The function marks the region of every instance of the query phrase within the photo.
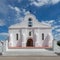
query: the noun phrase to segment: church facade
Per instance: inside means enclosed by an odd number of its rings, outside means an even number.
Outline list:
[[[35,47],[40,48],[52,48],[53,46],[53,40],[52,31],[52,27],[50,25],[46,24],[44,24],[38,21],[36,17],[32,14],[27,14],[20,23],[15,24],[9,27],[9,34],[8,47],[11,48],[15,48],[13,47],[17,48],[18,47],[23,48],[23,47],[25,48],[30,47],[28,48],[32,47],[37,48]]]

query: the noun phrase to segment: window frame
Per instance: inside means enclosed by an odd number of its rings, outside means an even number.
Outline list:
[[[16,35],[16,39],[17,41],[19,37],[18,36],[18,32]]]
[[[29,33],[29,36],[31,36],[31,30]]]
[[[32,27],[32,18],[29,18],[28,21],[28,27]]]
[[[42,40],[44,40],[44,33],[42,33]]]

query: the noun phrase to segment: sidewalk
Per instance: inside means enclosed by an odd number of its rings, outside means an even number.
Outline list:
[[[8,56],[0,56],[0,60],[60,60],[60,56],[55,57],[51,57],[41,56],[13,56],[15,57],[10,56],[6,57]]]

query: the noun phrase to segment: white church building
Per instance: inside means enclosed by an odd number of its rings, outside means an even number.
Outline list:
[[[42,55],[47,56],[58,56],[55,54],[54,47],[55,46],[54,43],[55,45],[52,34],[52,29],[51,25],[45,23],[39,22],[37,18],[32,14],[31,13],[27,13],[24,17],[22,21],[19,23],[12,25],[9,27],[9,32],[8,30],[9,34],[9,39],[5,41],[4,42],[3,48],[4,47],[2,50],[2,54],[5,56],[11,56],[9,55],[13,56],[26,55],[32,56],[30,55],[40,55],[44,56]]]
[[[26,15],[21,22],[13,25],[9,27],[9,37],[8,44],[8,48],[13,48],[11,49],[17,48],[15,49],[22,48],[41,48],[39,49],[44,48],[52,48],[53,46],[53,42],[52,29],[51,25],[42,23],[38,21],[38,19],[32,14],[30,13]]]

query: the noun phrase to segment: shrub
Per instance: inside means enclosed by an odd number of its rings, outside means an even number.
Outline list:
[[[57,45],[60,46],[60,41],[57,41]]]

